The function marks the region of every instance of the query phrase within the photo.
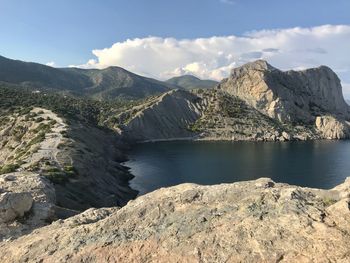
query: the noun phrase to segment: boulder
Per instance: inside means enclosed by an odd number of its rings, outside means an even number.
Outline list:
[[[283,131],[282,133],[282,137],[286,140],[288,141],[292,138],[291,137],[287,132]]]
[[[34,229],[45,225],[49,222],[54,219],[55,215],[54,211],[55,205],[55,192],[53,186],[46,180],[42,178],[37,174],[28,172],[18,172],[14,173],[0,175],[0,187],[1,191],[0,200],[0,242],[8,238],[17,238],[17,237],[32,231]]]
[[[0,195],[0,222],[8,222],[12,221],[17,218],[22,217],[23,217],[25,213],[29,211],[31,208],[33,203],[33,199],[30,193],[11,193],[7,192]]]
[[[348,122],[341,120],[339,120],[332,116],[318,116],[315,121],[315,125],[317,129],[323,138],[328,139],[346,139],[350,137],[350,127]]]

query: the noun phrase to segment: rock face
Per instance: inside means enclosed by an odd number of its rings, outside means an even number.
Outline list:
[[[9,238],[15,238],[23,234],[28,233],[34,229],[45,225],[54,219],[55,199],[55,191],[52,185],[46,180],[42,178],[37,174],[25,172],[17,172],[13,173],[0,175],[0,241]]]
[[[124,124],[121,128],[124,137],[130,140],[142,141],[149,140],[159,140],[179,138],[190,138],[194,136],[194,133],[187,129],[189,125],[199,118],[201,111],[200,99],[195,95],[189,92],[182,90],[173,90],[154,99],[149,102],[136,107],[122,114],[118,117]]]
[[[265,178],[254,181],[208,186],[198,186],[191,183],[165,189],[161,189],[132,201],[122,209],[93,209],[64,221],[58,221],[47,227],[39,229],[14,241],[0,243],[0,262],[188,262],[324,262],[349,262],[350,258],[350,209],[350,178],[343,184],[331,190],[322,190],[305,188],[276,183]]]
[[[350,115],[350,109],[344,100],[342,93],[342,89],[339,78],[330,68],[323,66],[317,68],[300,71],[289,71],[283,72],[269,65],[266,61],[258,60],[258,61],[246,64],[241,67],[233,69],[229,78],[225,79],[219,84],[218,88],[223,90],[242,99],[250,105],[272,118],[276,119],[283,122],[287,121],[300,122],[313,122],[315,116],[322,115],[328,113],[346,120]]]
[[[350,126],[349,122],[345,121],[339,120],[331,116],[318,116],[315,123],[316,127],[323,137],[323,138],[328,139],[348,139],[350,136]]]

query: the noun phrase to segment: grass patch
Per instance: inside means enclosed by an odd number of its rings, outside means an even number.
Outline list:
[[[65,166],[63,170],[63,171],[56,167],[51,167],[46,169],[42,174],[45,178],[49,179],[52,183],[57,184],[61,184],[63,185],[69,181],[69,179],[74,177],[78,175],[78,173],[76,169],[72,166]]]
[[[323,198],[323,202],[326,207],[330,206],[336,203],[337,201],[336,199],[328,197],[324,197],[326,198]]]

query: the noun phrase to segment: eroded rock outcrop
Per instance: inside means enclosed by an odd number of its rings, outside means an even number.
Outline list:
[[[192,184],[186,184],[159,190],[138,198],[121,209],[93,209],[64,221],[60,220],[47,227],[39,229],[14,241],[0,243],[0,262],[181,262],[321,262],[325,260],[331,262],[349,262],[350,258],[350,212],[349,208],[350,180],[332,190],[319,190],[276,183],[269,179],[263,178],[254,181],[208,186],[200,186]]]
[[[329,68],[325,66],[301,71],[289,71],[283,72],[273,67],[263,60],[259,60],[233,69],[230,76],[219,84],[218,88],[240,98],[252,106],[268,116],[283,122],[313,122],[315,117],[319,115],[330,114],[337,116],[342,119],[347,119],[350,115],[350,109],[343,97],[340,81],[336,74]]]
[[[49,222],[55,219],[55,191],[52,184],[47,180],[41,177],[37,174],[26,172],[17,172],[13,173],[0,175],[0,241],[10,238],[15,238],[19,236],[30,232],[34,229],[45,225]]]

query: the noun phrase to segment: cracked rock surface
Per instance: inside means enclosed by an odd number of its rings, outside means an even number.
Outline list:
[[[0,262],[7,262],[350,262],[350,212],[349,208],[350,180],[330,190],[311,189],[276,183],[266,177],[253,181],[207,186],[187,184],[161,189],[131,201],[124,208],[92,209],[66,220],[59,220],[49,226],[35,230],[30,234],[13,241],[0,243]]]

